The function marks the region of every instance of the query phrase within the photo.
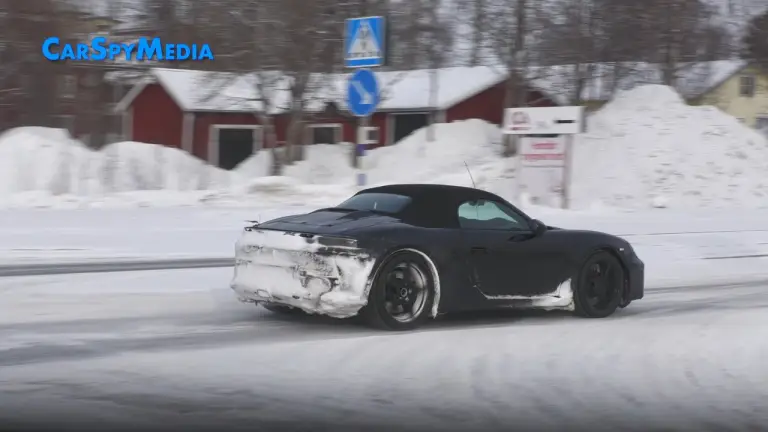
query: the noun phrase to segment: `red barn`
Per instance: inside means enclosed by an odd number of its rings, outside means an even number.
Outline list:
[[[116,107],[123,116],[123,135],[129,140],[166,145],[182,149],[217,166],[230,169],[264,146],[264,134],[258,114],[263,108],[256,93],[255,77],[192,70],[155,68],[151,70],[147,79],[136,85]],[[431,117],[439,123],[470,119],[480,119],[497,124],[502,123],[505,95],[506,77],[488,67],[456,67],[437,70],[436,98],[431,95],[432,73],[427,70],[378,72],[383,98],[376,112],[370,118],[369,125],[378,129],[378,143],[373,146],[391,145],[428,124]],[[318,89],[305,96],[304,144],[356,142],[358,119],[346,111],[343,97],[348,75],[317,75],[313,88]],[[290,98],[285,85],[277,81],[270,86],[270,110],[275,126],[278,143],[286,141],[289,123],[286,106]],[[529,90],[528,101],[529,106],[554,106],[554,102],[539,90]]]

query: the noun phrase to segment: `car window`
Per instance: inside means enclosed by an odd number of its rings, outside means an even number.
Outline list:
[[[496,202],[485,200],[473,201],[462,203],[458,209],[459,220],[461,228],[470,229],[509,230],[527,230],[528,226],[526,220],[521,216],[508,207]]]
[[[337,208],[364,211],[374,211],[395,214],[401,212],[411,201],[411,197],[403,195],[387,193],[361,193],[350,198],[337,206]]]

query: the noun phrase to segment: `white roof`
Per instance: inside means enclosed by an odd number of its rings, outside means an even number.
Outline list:
[[[581,69],[578,73],[586,77],[580,96],[581,101],[603,101],[611,99],[616,90],[628,90],[639,85],[648,84],[663,84],[661,65],[641,62],[626,63],[597,63],[586,65],[580,65]],[[674,87],[682,95],[687,98],[698,97],[718,86],[749,63],[742,60],[723,60],[688,64],[678,68],[675,74],[677,81]],[[528,80],[533,87],[547,89],[547,94],[562,105],[570,105],[574,99],[578,74],[574,65],[560,65],[534,68],[529,73]]]
[[[231,73],[178,69],[152,68],[146,80],[132,90],[118,105],[117,110],[125,109],[148,83],[160,83],[183,111],[248,112],[258,112],[263,110],[262,99],[259,95],[259,79],[264,80],[263,88],[268,97],[270,112],[275,113],[285,112],[289,107],[290,97],[290,78],[277,72],[239,75]],[[429,109],[432,105],[430,101],[430,86],[433,70],[417,70],[413,71],[389,71],[377,73],[381,89],[382,101],[378,109],[384,111]],[[455,67],[434,70],[437,78],[437,98],[436,109],[444,109],[452,106],[503,81],[506,76],[499,70],[481,66],[477,67]],[[324,110],[328,102],[334,102],[342,109],[346,109],[345,98],[346,82],[351,74],[313,74],[303,101],[307,112],[316,112]]]

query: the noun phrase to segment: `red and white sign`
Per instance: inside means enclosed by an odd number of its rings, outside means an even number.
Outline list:
[[[567,106],[565,107],[541,107],[507,108],[504,113],[504,120],[503,133],[508,134],[518,135],[539,134],[568,134],[572,135],[585,132],[584,107],[580,106]]]
[[[548,138],[521,137],[518,152],[521,163],[523,167],[565,167],[566,163],[566,137],[562,136]]]

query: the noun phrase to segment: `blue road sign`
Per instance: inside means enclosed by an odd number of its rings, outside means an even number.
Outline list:
[[[356,70],[349,79],[347,87],[347,105],[350,112],[356,116],[363,117],[370,115],[375,111],[380,101],[380,92],[378,80],[373,72],[367,69]]]
[[[384,17],[378,16],[372,17],[356,18],[346,20],[345,39],[344,37],[345,66],[351,68],[360,68],[380,66],[384,64],[386,48],[385,45],[385,21]]]

